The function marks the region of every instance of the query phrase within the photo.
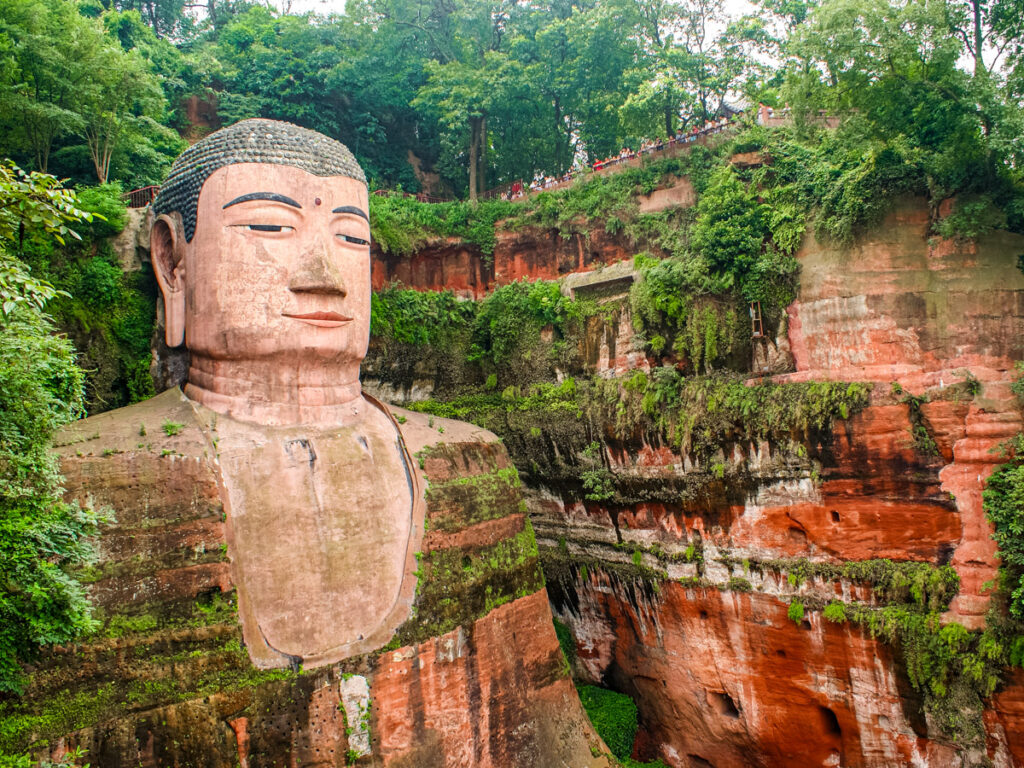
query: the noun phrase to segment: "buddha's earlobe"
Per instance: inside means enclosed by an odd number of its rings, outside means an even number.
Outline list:
[[[185,279],[184,238],[179,225],[168,215],[161,215],[154,221],[151,233],[151,257],[156,278],[163,298],[166,342],[169,347],[177,347],[184,343],[185,329]]]

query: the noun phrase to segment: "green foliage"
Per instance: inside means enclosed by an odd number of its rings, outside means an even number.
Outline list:
[[[631,756],[638,725],[638,717],[636,705],[629,696],[610,690],[589,685],[578,687],[581,702],[595,729],[615,757],[626,760]]]
[[[956,622],[944,623],[939,612],[925,611],[902,605],[890,605],[879,608],[848,605],[844,609],[849,620],[866,628],[873,636],[880,637],[897,648],[912,686],[924,695],[926,709],[934,716],[939,727],[949,736],[964,743],[976,743],[985,736],[980,716],[983,706],[982,699],[989,697],[998,683],[1000,670],[1008,662],[1007,647],[998,631],[972,632]]]
[[[39,645],[65,642],[94,627],[84,591],[67,572],[68,566],[87,561],[93,552],[84,538],[96,531],[96,513],[61,500],[56,461],[48,452],[52,430],[81,414],[83,378],[68,340],[52,334],[52,325],[38,312],[21,308],[0,322],[0,569],[6,575],[0,590],[0,690],[17,691],[20,685],[19,661],[32,659]]]
[[[845,623],[847,620],[846,612],[844,603],[836,601],[828,604],[823,611],[823,615],[825,619],[833,623]]]
[[[91,213],[93,218],[85,230],[95,238],[104,238],[116,236],[124,229],[128,219],[127,206],[121,198],[122,190],[120,184],[110,183],[105,185],[91,186],[80,186],[76,191],[78,203],[82,210]]]
[[[625,379],[566,380],[561,384],[537,384],[522,392],[514,390],[505,396],[490,394],[467,395],[447,402],[423,401],[411,404],[410,408],[440,416],[473,421],[503,436],[516,461],[527,467],[532,459],[528,431],[537,425],[546,432],[557,429],[566,416],[575,422],[584,416],[590,435],[610,434],[619,439],[631,439],[642,429],[657,435],[673,447],[705,460],[732,442],[809,440],[828,432],[835,417],[847,418],[866,405],[871,386],[863,383],[814,382],[748,385],[741,376],[684,377],[672,368],[661,368],[642,378],[635,375]],[[591,441],[579,445],[580,455]]]
[[[565,659],[570,668],[576,659],[576,645],[572,630],[569,626],[557,618],[553,618],[555,630],[559,645]]]
[[[488,391],[550,378],[556,366],[563,368],[577,353],[576,340],[580,337],[583,322],[596,310],[590,303],[564,297],[557,282],[539,281],[533,283],[521,282],[502,286],[481,301],[463,301],[448,292],[421,292],[392,286],[374,295],[372,302],[370,366],[381,365],[377,374],[386,380],[409,382],[415,376],[414,365],[417,360],[431,360],[456,390],[464,389],[466,383],[481,385]]]
[[[1017,618],[1024,618],[1024,463],[1019,459],[1013,462],[1001,465],[988,479],[983,495],[985,510],[995,530],[993,537],[997,542],[1002,584],[1007,593],[1010,613]]]
[[[526,226],[558,230],[563,236],[588,231],[594,224],[603,224],[605,230],[613,234],[624,227],[629,238],[635,241],[640,239],[648,225],[659,218],[639,214],[635,196],[646,195],[683,177],[687,177],[699,192],[704,190],[711,170],[722,161],[706,148],[697,146],[685,154],[652,160],[639,167],[627,167],[615,173],[589,176],[563,189],[542,192],[512,208],[505,226],[512,228]]]
[[[731,166],[725,166],[715,173],[698,204],[697,218],[691,230],[691,247],[704,256],[712,270],[725,275],[734,275],[740,285],[759,257],[769,232],[767,224],[767,208],[746,185],[742,183]]]
[[[409,256],[433,240],[452,238],[478,247],[483,254],[492,254],[495,244],[495,223],[510,215],[515,208],[514,204],[498,200],[490,200],[475,204],[460,202],[427,204],[399,196],[370,196],[371,231],[373,240],[383,252]]]
[[[990,195],[965,195],[957,198],[951,214],[939,220],[935,226],[936,231],[944,237],[957,237],[967,239],[976,239],[996,229],[1003,229],[1007,227],[1008,221],[1006,213],[995,202]]]
[[[787,612],[787,617],[799,625],[803,620],[805,611],[803,602],[799,600],[793,600],[788,607]]]
[[[126,176],[134,176],[140,166],[148,166],[153,175],[132,181],[159,182],[172,158],[183,148],[183,142],[169,129],[160,124],[166,104],[160,80],[138,50],[126,50],[99,20],[80,14],[77,1],[5,0],[0,6],[0,18],[4,18],[4,65],[0,79],[0,125],[4,127],[0,153],[33,161],[37,170],[46,171],[51,164],[59,165],[62,173],[106,183],[112,168],[120,166]]]
[[[84,217],[72,192],[61,189],[52,177],[25,173],[7,164],[0,179],[0,262],[13,265],[2,284],[4,304],[0,320],[0,571],[5,575],[0,587],[0,691],[18,691],[22,683],[20,663],[34,658],[40,645],[66,642],[94,626],[83,588],[66,570],[89,559],[93,551],[84,539],[96,531],[96,512],[63,501],[55,458],[49,452],[51,436],[57,428],[83,414],[83,372],[76,364],[73,348],[66,338],[56,335],[51,321],[40,311],[44,301],[56,293],[50,285],[30,278],[18,257],[26,244],[45,244],[47,238],[78,237],[67,226]]]
[[[27,246],[22,255],[33,271],[59,290],[59,294],[48,306],[58,327],[74,340],[86,371],[87,409],[92,413],[126,405],[153,395],[153,386],[149,374],[150,348],[155,322],[156,285],[150,270],[123,272],[116,256],[107,240],[85,231],[85,239],[59,247],[42,242]],[[107,188],[89,204],[113,214],[124,209],[120,202],[112,197]]]
[[[393,286],[372,295],[371,312],[371,336],[382,340],[386,343],[394,342],[406,344],[438,346],[451,342],[453,335],[469,329],[477,313],[477,306],[474,302],[459,300],[450,291],[438,292],[408,290]]]
[[[50,283],[32,276],[22,261],[25,248],[49,246],[52,239],[64,245],[66,239],[81,239],[79,234],[68,226],[76,222],[92,220],[93,214],[80,209],[74,192],[62,187],[60,182],[52,176],[36,172],[25,172],[10,161],[0,162],[0,312],[6,316],[21,304],[39,310],[58,293]]]
[[[498,382],[521,382],[539,378],[529,376],[527,371],[538,368],[546,373],[553,360],[537,359],[544,353],[538,348],[543,330],[550,330],[555,344],[547,350],[549,355],[557,355],[560,349],[558,342],[576,329],[593,309],[587,304],[562,295],[559,283],[551,281],[521,282],[501,286],[480,303],[474,325],[468,360],[480,361],[486,370],[497,368]]]
[[[724,588],[726,590],[738,592],[751,592],[753,588],[749,580],[742,577],[730,577]]]
[[[848,561],[838,564],[800,559],[781,559],[757,562],[756,566],[787,573],[790,583],[795,586],[814,578],[832,581],[841,580],[865,583],[871,585],[875,595],[883,602],[909,604],[924,610],[940,611],[945,610],[959,589],[960,579],[955,569],[948,565],[936,566],[930,563],[877,559],[858,561]]]
[[[75,295],[94,310],[106,310],[121,297],[122,271],[118,266],[102,258],[93,258],[85,263],[81,270],[79,285]]]

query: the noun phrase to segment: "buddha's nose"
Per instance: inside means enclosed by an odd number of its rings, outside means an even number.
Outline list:
[[[347,293],[343,279],[337,267],[331,263],[326,245],[319,236],[303,252],[299,260],[298,266],[290,278],[288,286],[292,292],[299,292],[340,295],[344,297]]]

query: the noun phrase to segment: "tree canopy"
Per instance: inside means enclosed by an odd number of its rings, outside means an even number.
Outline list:
[[[822,110],[843,119],[845,130],[859,140],[896,141],[923,153],[920,166],[933,192],[947,194],[996,183],[1020,169],[1024,88],[1024,7],[1021,0],[944,0],[760,0],[756,15],[729,18],[721,0],[557,0],[546,5],[509,0],[349,0],[342,15],[288,14],[245,0],[185,4],[180,0],[0,0],[0,151],[25,166],[84,182],[116,180],[128,188],[161,181],[182,140],[253,115],[291,121],[338,138],[351,148],[376,186],[473,198],[489,187],[540,174],[559,175],[572,166],[713,118],[727,102],[791,108],[797,123]]]

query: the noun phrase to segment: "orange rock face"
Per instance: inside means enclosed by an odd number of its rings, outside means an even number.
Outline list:
[[[375,729],[379,737],[382,765],[427,768],[435,766],[476,766],[494,768],[516,765],[557,765],[557,756],[586,753],[585,736],[573,714],[579,705],[572,683],[564,674],[564,660],[552,631],[546,594],[542,591],[497,609],[467,630],[459,629],[424,643],[384,654],[372,687]],[[522,719],[517,713],[534,712],[528,724],[513,731],[499,726],[504,719]]]
[[[674,766],[714,766],[718,768],[748,768],[752,766],[878,766],[912,765],[950,766],[958,763],[953,749],[923,738],[925,726],[919,715],[919,702],[908,696],[909,686],[899,678],[888,651],[858,629],[830,623],[814,613],[798,624],[788,618],[786,604],[771,596],[688,588],[669,581],[654,595],[595,574],[576,584],[577,606],[563,614],[576,633],[581,670],[595,681],[605,680],[636,698],[642,716],[637,755],[645,760],[657,757]]]
[[[957,403],[924,403],[920,412],[942,458],[939,474],[941,490],[954,499],[962,528],[952,562],[962,577],[962,591],[952,605],[951,616],[971,627],[981,627],[988,602],[981,586],[995,577],[994,543],[982,507],[981,492],[988,474],[1003,460],[999,444],[1021,430],[1020,412],[1007,384],[1014,376],[1014,362],[1024,358],[1024,280],[1012,257],[1024,244],[1020,236],[997,232],[976,242],[962,244],[928,237],[930,222],[925,204],[908,202],[894,212],[878,230],[846,252],[809,241],[801,251],[802,274],[799,299],[790,307],[789,339],[798,370],[785,378],[802,380],[820,378],[900,383],[903,389],[920,395],[926,390],[936,394],[971,375],[978,381],[976,395]]]
[[[584,271],[632,258],[633,250],[623,241],[596,228],[586,239],[580,234],[565,239],[555,231],[522,230],[513,232],[498,231],[495,249],[491,258],[485,259],[478,249],[459,242],[445,243],[429,246],[409,256],[382,253],[375,247],[372,253],[372,285],[374,290],[380,290],[392,283],[419,290],[451,290],[460,296],[477,299],[482,298],[496,287],[520,280],[554,280],[571,273]]]

